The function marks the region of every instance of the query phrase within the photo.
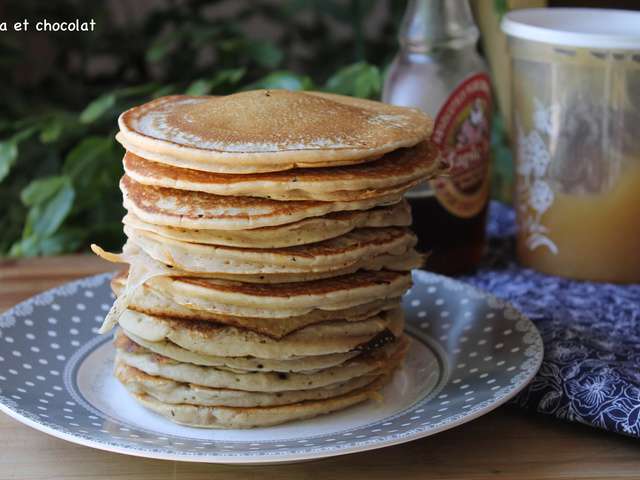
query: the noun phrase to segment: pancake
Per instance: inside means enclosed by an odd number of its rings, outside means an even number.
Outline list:
[[[399,255],[379,255],[369,259],[363,259],[348,266],[334,270],[316,272],[282,273],[239,274],[218,272],[214,273],[194,272],[184,272],[179,275],[210,277],[239,282],[265,284],[304,282],[351,274],[360,270],[377,271],[381,270],[404,271],[409,271],[423,266],[426,256],[419,253],[413,249],[409,249],[406,253]]]
[[[237,230],[247,230],[296,222],[306,218],[323,216],[332,212],[369,209],[377,206],[390,205],[401,201],[403,191],[389,195],[356,201],[340,202],[298,201],[285,202],[255,197],[233,197],[144,185],[124,175],[120,182],[124,207],[145,222],[179,228]]]
[[[402,272],[421,267],[426,256],[418,253],[412,248],[401,254],[381,254],[370,258],[364,257],[343,267],[339,265],[333,270],[308,271],[290,268],[294,271],[287,271],[285,266],[261,266],[250,263],[244,264],[227,260],[222,262],[218,259],[205,256],[201,260],[187,252],[171,251],[170,245],[158,242],[157,247],[144,239],[134,238],[123,245],[123,254],[114,254],[95,249],[96,254],[109,261],[129,264],[131,270],[140,270],[139,266],[152,275],[163,275],[168,276],[210,278],[239,282],[265,284],[304,282],[351,274],[361,270],[379,271],[383,269]],[[256,273],[240,273],[216,272],[215,268],[237,271],[254,272]],[[152,258],[137,245],[146,245],[149,254],[153,254],[157,258]]]
[[[411,286],[411,272],[395,272],[387,270],[378,271],[359,271],[355,273],[326,279],[302,282],[267,284],[245,283],[205,278],[157,276],[145,282],[161,295],[175,303],[192,309],[209,311],[229,315],[251,317],[284,318],[303,315],[317,309],[322,310],[341,310],[369,303],[373,300],[385,300],[402,296]]]
[[[222,273],[248,275],[297,273],[318,273],[344,270],[352,266],[363,267],[370,261],[382,255],[389,257],[404,255],[418,243],[415,236],[407,227],[368,228],[355,230],[336,238],[313,244],[275,249],[256,249],[220,246],[192,243],[164,238],[152,232],[125,226],[124,231],[128,238],[153,259],[180,270],[192,273],[196,276],[200,273],[211,274]]]
[[[231,326],[156,317],[127,310],[119,317],[118,322],[123,329],[150,342],[169,341],[189,351],[206,355],[236,357],[250,356],[269,359],[288,359],[299,356],[315,356],[349,352],[357,349],[366,350],[378,345],[386,343],[401,335],[404,324],[402,310],[397,308],[358,322],[335,321],[311,325],[277,339],[244,329]]]
[[[266,407],[290,404],[310,400],[320,400],[340,396],[370,384],[380,376],[366,375],[325,387],[305,390],[296,390],[273,393],[251,392],[232,389],[206,387],[198,385],[178,382],[161,377],[149,375],[140,370],[118,362],[115,369],[115,376],[131,393],[150,396],[160,402],[171,404],[186,404],[202,406],[259,407]]]
[[[326,321],[342,320],[347,321],[359,321],[378,314],[383,311],[395,308],[400,304],[400,298],[394,298],[386,300],[374,300],[358,306],[340,310],[325,310],[315,309],[303,315],[293,317],[277,318],[241,317],[216,313],[209,310],[197,310],[177,304],[163,297],[146,284],[135,290],[128,306],[130,310],[162,318],[171,318],[195,321],[205,321],[240,327],[274,338],[278,338],[310,325]],[[126,272],[121,272],[112,279],[112,288],[117,295],[123,291],[126,276]]]
[[[153,342],[148,341],[126,330],[120,329],[114,343],[124,350],[129,350],[142,347],[149,351],[179,362],[205,366],[217,367],[237,371],[241,370],[250,371],[277,372],[309,372],[336,366],[360,354],[359,350],[344,353],[314,356],[295,357],[290,359],[283,360],[252,357],[224,357],[201,354],[187,350],[172,342],[164,340]]]
[[[105,333],[115,326],[121,314],[128,308],[137,289],[146,284],[171,303],[180,305],[192,310],[203,310],[218,314],[239,317],[274,318],[298,317],[316,310],[343,310],[369,303],[371,299],[388,300],[401,296],[411,285],[411,272],[397,272],[382,270],[373,272],[361,271],[348,275],[313,281],[263,284],[247,283],[210,278],[201,278],[184,276],[172,277],[177,272],[158,262],[131,262],[125,286],[107,314],[99,331]],[[92,249],[102,257],[115,262],[127,262],[127,254],[111,254],[92,244]]]
[[[417,109],[389,105],[379,102],[319,92],[298,92],[283,90],[254,90],[221,97],[197,97],[178,95],[159,98],[145,104],[131,108],[120,116],[118,122],[120,130],[116,138],[127,150],[147,159],[181,168],[223,173],[242,173],[269,172],[308,167],[334,167],[368,161],[400,148],[413,146],[430,137],[433,122]]]
[[[178,262],[164,246],[160,246],[160,251],[150,251],[163,261],[151,257],[144,252],[132,241],[128,241],[123,247],[123,254],[104,253],[97,249],[93,250],[101,257],[117,263],[128,263],[133,270],[141,265],[153,275],[160,275],[184,277],[212,278],[237,282],[265,284],[304,282],[351,274],[360,270],[381,271],[379,270],[408,271],[422,266],[426,257],[411,249],[399,255],[389,254],[382,254],[369,259],[365,257],[344,267],[339,266],[333,270],[308,271],[300,270],[287,272],[284,267],[262,267],[252,264],[240,265],[236,262],[226,261],[228,265],[222,264],[221,269],[236,270],[247,267],[243,270],[251,272],[260,268],[260,272],[252,273],[239,273],[217,272],[212,265],[217,261],[212,258],[211,265],[207,265],[203,262],[194,261],[193,257],[182,257],[185,261]]]
[[[158,225],[144,221],[130,212],[122,219],[125,225],[135,228],[153,232],[165,238],[195,243],[252,248],[278,248],[313,243],[337,237],[357,228],[400,226],[409,226],[411,222],[411,210],[406,200],[393,205],[362,210],[329,213],[323,216],[305,219],[295,222],[272,227],[266,227],[247,230],[233,230],[187,229]]]
[[[391,375],[382,375],[373,382],[361,388],[342,395],[321,400],[312,400],[279,406],[265,407],[222,407],[200,406],[185,404],[171,404],[162,402],[152,396],[138,393],[132,393],[133,398],[146,408],[165,417],[173,422],[193,427],[212,428],[244,429],[271,426],[297,420],[302,420],[344,409],[375,397],[375,393],[385,385],[391,379]]]
[[[295,390],[305,390],[325,387],[338,384],[365,375],[380,374],[399,361],[404,355],[407,345],[406,338],[382,349],[349,360],[338,366],[309,373],[244,372],[236,372],[213,367],[203,367],[191,364],[177,362],[150,352],[132,352],[116,348],[116,362],[138,369],[147,374],[179,382],[214,388],[224,388],[254,392],[267,392],[271,393]]]
[[[359,200],[386,195],[403,191],[442,172],[445,166],[440,160],[438,147],[426,140],[413,147],[394,151],[375,161],[362,164],[341,167],[297,169],[278,172],[257,174],[222,174],[179,168],[145,159],[130,152],[126,153],[123,163],[126,174],[135,181],[142,184],[183,190],[196,191],[226,196],[253,196],[285,201],[298,200],[341,201]]]

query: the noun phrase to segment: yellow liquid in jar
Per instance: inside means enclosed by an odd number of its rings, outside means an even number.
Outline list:
[[[627,283],[640,282],[640,167],[623,173],[611,191],[589,195],[557,193],[551,206],[542,216],[542,223],[548,230],[547,236],[554,242],[558,249],[558,253],[554,254],[546,247],[539,247],[533,250],[528,249],[523,232],[518,239],[518,257],[525,266],[550,274],[585,280]]]

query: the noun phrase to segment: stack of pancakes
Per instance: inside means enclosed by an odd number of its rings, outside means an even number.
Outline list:
[[[120,116],[118,139],[126,149],[121,187],[127,214],[123,221],[128,240],[119,256],[94,248],[103,258],[129,263],[128,272],[115,276],[112,285],[118,297],[103,326],[103,332],[118,322],[116,376],[140,403],[178,423],[204,427],[243,428],[275,424],[339,410],[369,398],[387,382],[407,351],[400,300],[411,284],[410,269],[420,266],[421,258],[414,249],[416,238],[409,229],[411,214],[402,194],[414,185],[443,171],[437,150],[429,141],[431,121],[416,110],[323,93],[259,90],[222,97],[170,96],[131,109]]]

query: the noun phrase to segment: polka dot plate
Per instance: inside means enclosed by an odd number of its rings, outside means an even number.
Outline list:
[[[248,464],[300,461],[364,451],[418,439],[461,424],[478,417],[504,403],[526,385],[540,367],[543,350],[540,335],[532,323],[510,305],[455,280],[424,272],[415,272],[413,286],[404,299],[408,333],[412,338],[412,344],[404,366],[384,390],[382,402],[370,401],[343,411],[309,420],[267,428],[248,430],[209,430],[178,426],[144,409],[134,402],[112,375],[113,349],[110,336],[97,335],[97,329],[113,300],[109,287],[110,274],[100,275],[69,283],[36,296],[0,315],[0,410],[34,428],[63,439],[96,448],[138,456],[187,461]]]

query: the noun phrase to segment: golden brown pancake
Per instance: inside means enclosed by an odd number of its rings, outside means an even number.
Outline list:
[[[125,226],[124,230],[129,239],[150,257],[164,264],[186,272],[191,272],[196,276],[200,273],[212,276],[222,273],[238,275],[240,280],[243,275],[262,275],[294,273],[329,273],[339,271],[352,266],[366,267],[367,263],[381,256],[390,257],[389,265],[393,265],[393,257],[399,258],[409,252],[416,244],[416,237],[407,227],[370,228],[358,229],[336,238],[308,245],[287,247],[279,249],[257,249],[219,246],[185,242],[164,238],[152,232]]]
[[[157,276],[145,282],[163,297],[188,308],[244,317],[273,318],[285,318],[299,316],[318,310],[341,310],[367,304],[374,300],[388,300],[401,296],[411,285],[411,274],[406,272],[381,271],[360,271],[352,274],[326,279],[303,282],[272,284],[245,283],[204,278]]]
[[[397,308],[357,322],[338,321],[315,324],[276,339],[245,329],[231,326],[156,317],[127,310],[117,320],[123,329],[147,341],[156,342],[168,340],[189,351],[207,355],[227,357],[238,357],[249,356],[272,359],[290,359],[295,357],[324,355],[349,352],[355,349],[371,349],[371,345],[380,345],[388,343],[401,335],[404,327],[404,319],[401,309]]]
[[[249,392],[235,389],[223,388],[215,388],[180,382],[147,374],[140,370],[118,361],[115,370],[116,377],[130,392],[144,395],[148,395],[164,403],[206,406],[247,407],[267,407],[290,404],[310,400],[318,400],[335,397],[363,387],[374,381],[379,375],[365,375],[329,386],[306,390],[293,390],[275,393],[259,392]]]
[[[244,230],[292,223],[311,217],[317,217],[338,211],[365,210],[382,205],[390,205],[402,201],[402,192],[395,194],[363,200],[344,202],[296,201],[278,201],[264,198],[224,196],[198,192],[143,185],[124,175],[120,182],[125,208],[144,221],[154,224],[180,228],[236,230]]]
[[[411,212],[408,203],[404,200],[396,204],[360,211],[351,211],[335,212],[319,217],[304,219],[297,222],[276,226],[259,228],[248,230],[217,230],[177,228],[149,223],[142,220],[130,212],[123,219],[124,224],[132,227],[150,231],[166,238],[196,243],[231,246],[249,248],[278,248],[313,243],[337,237],[356,228],[399,226],[407,226],[411,224]]]
[[[245,357],[225,357],[199,354],[185,349],[170,341],[164,340],[152,342],[123,329],[119,329],[114,344],[117,348],[121,348],[118,343],[122,337],[127,338],[139,347],[143,347],[151,352],[182,363],[189,363],[206,367],[211,366],[237,371],[286,372],[310,372],[339,365],[363,353],[357,350],[349,352],[327,355],[297,357],[281,360],[259,358],[251,356]],[[128,352],[129,345],[123,348]]]
[[[285,373],[281,372],[233,370],[215,367],[203,367],[189,363],[177,362],[169,358],[153,353],[142,347],[126,350],[118,347],[116,357],[118,361],[152,375],[177,381],[215,388],[230,388],[252,392],[283,392],[293,390],[304,390],[333,385],[364,375],[379,374],[404,356],[407,340],[403,337],[398,340],[383,347],[347,360],[342,364],[314,371]]]
[[[142,184],[162,187],[204,192],[219,195],[254,196],[279,200],[306,200],[339,201],[359,200],[391,194],[401,190],[405,190],[419,182],[429,179],[443,171],[444,165],[440,159],[438,148],[430,142],[424,141],[413,147],[396,150],[375,161],[362,164],[330,168],[320,168],[296,169],[279,172],[241,175],[233,174],[222,174],[175,167],[165,164],[147,160],[128,151],[123,160],[125,171],[129,177]]]
[[[382,299],[374,299],[362,305],[340,310],[325,310],[315,309],[302,315],[281,318],[259,317],[246,317],[222,314],[211,310],[200,310],[180,305],[163,296],[147,285],[142,285],[134,294],[128,307],[130,310],[162,318],[170,318],[193,321],[203,321],[234,326],[247,329],[274,338],[281,338],[288,334],[310,325],[322,322],[339,320],[348,321],[360,321],[378,314],[383,311],[395,308],[400,304],[400,298]],[[114,277],[111,284],[114,292],[117,296],[122,292],[126,278],[126,272],[122,271]]]
[[[303,168],[354,164],[378,158],[391,151],[415,145],[429,137],[432,129],[432,121],[417,109],[389,105],[374,101],[318,92],[297,92],[282,90],[256,90],[220,97],[169,96],[157,99],[124,112],[119,119],[120,132],[116,137],[127,150],[147,159],[183,168],[222,173],[244,173],[278,171],[299,167]]]
[[[304,401],[285,405],[265,407],[200,406],[185,404],[171,404],[165,403],[150,395],[132,392],[132,396],[143,406],[167,418],[173,422],[193,427],[230,429],[267,427],[287,422],[306,419],[344,409],[373,398],[375,393],[388,383],[391,378],[391,373],[382,375],[366,386],[342,395],[325,399]]]
[[[319,295],[330,295],[340,292],[350,292],[355,289],[376,286],[390,286],[397,282],[406,285],[405,281],[410,283],[410,274],[405,272],[395,272],[384,270],[375,272],[363,271],[348,275],[315,281],[300,283],[287,283],[267,285],[233,282],[209,279],[186,277],[175,277],[171,279],[174,283],[191,285],[197,288],[207,289],[261,299],[291,299],[295,297],[307,297]]]

